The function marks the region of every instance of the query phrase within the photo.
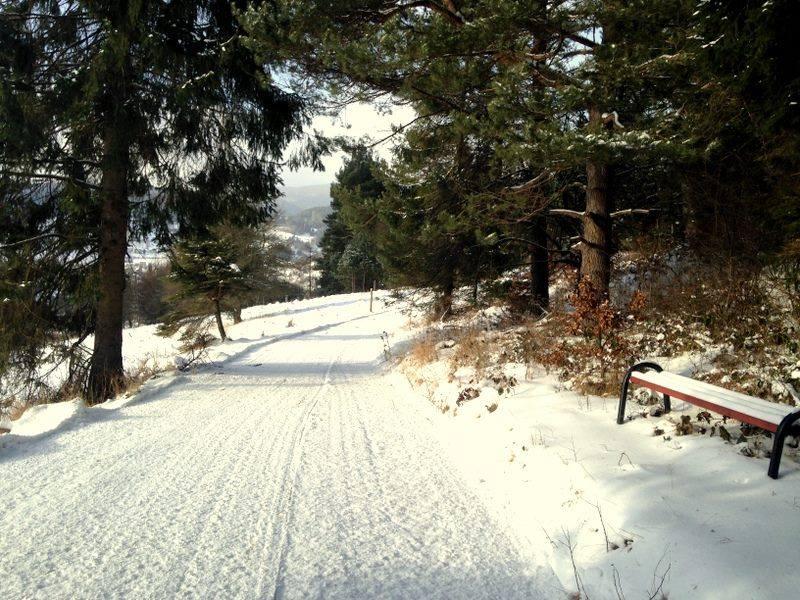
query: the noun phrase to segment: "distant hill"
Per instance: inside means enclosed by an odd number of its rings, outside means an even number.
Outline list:
[[[324,230],[325,226],[323,220],[331,211],[330,205],[309,208],[291,215],[285,213],[278,218],[276,224],[286,230],[294,233],[298,235],[307,235],[312,237],[319,241]]]
[[[330,184],[292,187],[284,187],[282,191],[284,195],[276,201],[279,212],[288,217],[295,215],[305,210],[328,206],[330,203]]]

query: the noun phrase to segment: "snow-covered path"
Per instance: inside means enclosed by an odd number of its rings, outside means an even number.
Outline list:
[[[424,402],[414,398],[400,381],[383,373],[381,331],[397,327],[398,315],[388,310],[370,316],[363,298],[321,302],[281,336],[261,337],[258,333],[272,322],[256,319],[233,331],[241,338],[222,347],[229,354],[210,367],[144,390],[135,401],[117,409],[82,409],[58,429],[34,439],[9,439],[0,450],[0,597],[76,598],[81,597],[170,598],[174,597],[269,598],[550,598],[563,594],[551,569],[539,566],[522,552],[501,518],[482,504],[450,465]]]

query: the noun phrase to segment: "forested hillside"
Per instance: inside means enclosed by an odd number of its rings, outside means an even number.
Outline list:
[[[769,265],[791,268],[798,213],[798,67],[794,61],[788,3],[662,1],[654,2],[535,2],[309,3],[295,13],[298,69],[362,96],[389,94],[413,105],[419,116],[398,134],[403,140],[394,161],[378,175],[387,188],[368,215],[350,216],[354,229],[362,225],[385,255],[381,263],[401,282],[435,286],[445,310],[453,287],[491,279],[505,268],[526,263],[530,269],[530,310],[547,310],[550,273],[566,264],[577,269],[575,281],[585,278],[602,295],[608,294],[614,256],[621,250],[688,248],[708,265],[746,276]],[[248,25],[257,37],[261,21],[252,13]]]
[[[344,148],[349,156],[330,189],[331,211],[324,219],[317,289],[323,293],[408,285],[435,291],[434,315],[441,319],[452,315],[454,291],[466,285],[477,303],[480,289],[532,316],[550,314],[553,286],[560,281],[592,303],[622,310],[635,286],[648,281],[649,309],[664,313],[654,281],[664,264],[680,267],[679,289],[705,284],[704,293],[729,310],[769,278],[787,311],[796,311],[798,260],[799,68],[795,57],[790,2],[660,0],[653,2],[468,2],[314,1],[233,5],[213,1],[194,3],[69,3],[56,11],[47,3],[10,3],[2,12],[2,209],[2,369],[7,373],[32,373],[43,359],[73,362],[72,383],[98,402],[124,382],[120,336],[125,317],[125,256],[132,241],[155,241],[166,254],[177,244],[213,240],[215,226],[252,227],[273,219],[282,168],[320,167],[320,154]],[[392,131],[393,153],[389,161],[374,154],[372,146],[387,140],[328,139],[310,127],[310,117],[360,100],[412,106],[417,117]],[[637,280],[615,296],[624,257],[637,263]],[[311,212],[298,224],[316,238],[319,214]],[[684,318],[709,321],[683,305],[674,307]],[[310,186],[305,196],[328,198],[325,186]]]
[[[800,419],[800,79],[797,0],[6,0],[0,3],[0,532],[0,582],[0,597],[546,598],[791,597],[800,586],[796,573]]]

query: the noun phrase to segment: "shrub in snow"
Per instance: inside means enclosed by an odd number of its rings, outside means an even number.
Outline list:
[[[635,291],[624,311],[615,309],[607,298],[585,278],[570,297],[573,312],[556,315],[548,326],[550,331],[561,332],[543,336],[533,346],[532,358],[549,369],[555,370],[562,380],[571,382],[571,387],[585,393],[603,394],[616,391],[622,374],[625,370],[638,356],[636,346],[629,332],[638,323],[645,305],[645,295]]]
[[[417,365],[424,365],[436,361],[438,357],[437,351],[438,345],[431,336],[426,335],[413,343],[408,353],[408,357],[410,361]]]
[[[175,357],[174,362],[177,370],[184,371],[190,368],[193,364],[204,362],[207,357],[209,348],[214,342],[216,338],[205,330],[209,327],[206,323],[206,329],[197,330],[189,328],[183,332],[180,338],[181,344],[179,349],[182,354]]]

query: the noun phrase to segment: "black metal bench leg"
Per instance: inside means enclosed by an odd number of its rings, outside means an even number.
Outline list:
[[[629,381],[632,371],[629,369],[626,374],[622,385],[618,407],[617,424],[622,424],[624,421],[625,409],[629,385]]]
[[[780,464],[785,437],[780,435],[776,432],[774,436],[773,447],[770,458],[770,461],[768,471],[768,476],[774,479],[778,478]]]
[[[794,423],[800,419],[800,413],[793,413],[785,417],[779,425],[777,430],[774,435],[773,446],[772,452],[770,456],[770,462],[768,470],[768,476],[774,479],[778,479],[781,459],[786,437],[791,433],[794,433]]]
[[[655,363],[649,362],[642,362],[634,365],[628,369],[624,378],[621,389],[617,418],[617,424],[624,424],[625,410],[631,375],[635,372],[643,372],[648,369],[660,372],[663,370],[661,366]],[[670,401],[669,396],[664,395],[665,412],[670,412]]]

